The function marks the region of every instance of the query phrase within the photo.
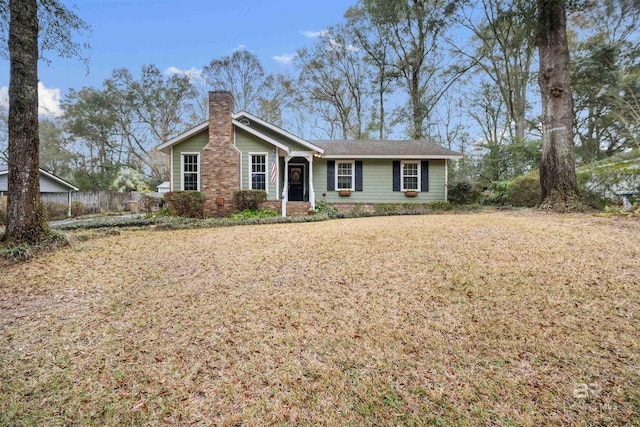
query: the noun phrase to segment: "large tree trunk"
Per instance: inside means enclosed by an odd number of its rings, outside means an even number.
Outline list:
[[[541,207],[559,210],[567,210],[578,209],[582,207],[577,187],[574,156],[573,125],[573,101],[570,80],[570,62],[566,31],[565,0],[538,0],[538,31],[537,40],[540,62],[539,84],[542,100],[543,151],[540,167],[541,195]]]
[[[38,80],[37,74],[38,56],[38,6],[36,0],[10,0],[9,52],[10,58],[9,112],[8,120],[9,142],[8,202],[5,240],[18,243],[34,243],[46,239],[49,231],[43,206],[40,199],[39,173]]]

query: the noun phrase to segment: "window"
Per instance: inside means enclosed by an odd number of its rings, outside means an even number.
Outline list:
[[[420,189],[419,185],[420,181],[420,170],[418,162],[402,162],[401,172],[402,174],[401,179],[402,187],[402,191],[412,190],[419,191]]]
[[[353,162],[337,162],[336,179],[336,191],[345,190],[354,190],[353,185],[354,179],[353,174],[354,170],[354,166]]]
[[[259,190],[267,190],[266,185],[266,163],[266,154],[250,154],[251,177],[250,181],[251,185],[250,189]]]
[[[199,154],[195,153],[182,153],[182,190],[191,190],[198,191],[200,190],[199,185]]]

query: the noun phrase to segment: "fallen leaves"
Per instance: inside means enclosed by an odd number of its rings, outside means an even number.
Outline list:
[[[138,425],[143,424],[322,424],[326,425],[397,424],[544,424],[562,416],[570,425],[619,424],[638,416],[640,356],[637,337],[640,308],[640,224],[630,223],[623,227],[588,216],[508,212],[504,213],[372,218],[314,223],[161,232],[133,231],[91,241],[91,245],[70,248],[3,269],[0,282],[0,424],[64,424],[66,419],[82,424]],[[577,382],[597,383],[603,386],[599,404],[574,398],[570,388]]]

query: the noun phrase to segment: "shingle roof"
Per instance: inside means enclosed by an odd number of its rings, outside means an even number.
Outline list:
[[[460,153],[454,151],[424,140],[316,140],[310,142],[324,149],[326,157],[337,156],[387,156],[391,157],[414,156],[460,156]]]

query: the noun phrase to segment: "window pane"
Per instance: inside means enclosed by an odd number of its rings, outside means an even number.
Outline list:
[[[352,187],[352,181],[351,176],[338,176],[338,186],[337,184],[338,189],[351,189]]]
[[[404,177],[404,189],[407,190],[418,190],[418,181],[417,177]]]
[[[265,174],[255,173],[253,174],[252,175],[252,189],[262,190],[266,190]]]

